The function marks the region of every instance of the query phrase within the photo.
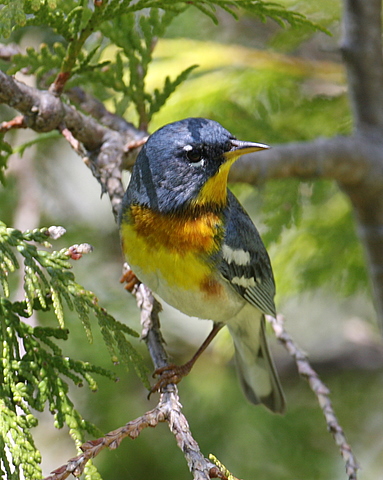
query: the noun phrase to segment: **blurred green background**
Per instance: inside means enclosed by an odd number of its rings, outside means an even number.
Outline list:
[[[360,480],[383,480],[383,347],[377,329],[361,247],[357,239],[348,201],[335,185],[327,181],[301,183],[294,180],[270,182],[257,188],[236,184],[232,188],[254,219],[269,249],[277,283],[277,307],[287,318],[287,329],[307,352],[319,374],[331,390],[334,406],[349,441],[361,465]],[[151,88],[161,85],[166,74],[173,77],[189,65],[198,64],[190,79],[180,87],[150,125],[151,131],[168,122],[191,116],[209,117],[220,122],[240,139],[275,144],[351,133],[352,127],[345,76],[338,49],[340,2],[329,0],[320,3],[283,1],[328,28],[334,36],[293,29],[284,30],[272,21],[264,23],[248,15],[241,15],[237,22],[224,12],[218,11],[220,23],[216,26],[198,11],[191,9],[177,18],[157,45],[148,81]],[[343,463],[329,433],[316,400],[306,384],[298,377],[293,362],[282,347],[273,342],[274,355],[286,394],[288,409],[285,416],[277,416],[246,403],[236,379],[231,341],[227,332],[223,332],[180,385],[181,400],[192,431],[204,454],[214,453],[237,477],[247,480],[321,480],[346,478]],[[53,139],[42,146],[35,146],[10,162],[7,188],[0,191],[1,219],[21,229],[53,224],[64,225],[68,233],[54,245],[58,248],[76,243],[89,242],[95,251],[74,265],[77,281],[96,293],[103,305],[120,320],[139,330],[139,317],[134,301],[119,284],[122,261],[117,228],[113,220],[107,198],[100,199],[100,189],[87,168],[62,140]],[[100,378],[98,393],[73,388],[73,395],[82,414],[106,432],[117,428],[155,405],[156,395],[148,403],[145,389],[134,374],[112,364],[95,325],[93,346],[89,344],[79,321],[68,314],[66,320],[71,333],[64,350],[67,355],[115,369],[120,380],[117,384]],[[190,478],[184,459],[166,425],[144,431],[136,441],[125,440],[117,450],[104,452],[94,461],[105,479],[163,479]],[[169,352],[176,364],[187,361],[211,327],[209,323],[187,318],[165,306],[162,323]],[[65,433],[54,430],[48,413],[40,416],[40,426],[36,429],[37,446],[42,450],[45,475],[77,453]],[[49,34],[29,29],[22,40],[26,44],[39,44]],[[137,345],[151,370],[150,360],[143,344],[137,341]],[[44,314],[37,320],[46,326],[56,321]],[[22,142],[33,132],[16,132]]]

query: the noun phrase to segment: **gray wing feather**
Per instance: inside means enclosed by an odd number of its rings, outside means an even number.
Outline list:
[[[228,195],[228,205],[225,212],[226,230],[226,234],[224,240],[225,245],[234,251],[245,251],[249,261],[236,262],[234,258],[230,260],[223,255],[219,261],[219,268],[222,275],[240,295],[264,313],[275,316],[276,313],[274,301],[275,291],[275,285],[269,257],[258,232],[252,221],[233,194],[229,190]]]

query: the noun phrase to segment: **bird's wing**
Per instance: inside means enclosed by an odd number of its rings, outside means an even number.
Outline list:
[[[228,205],[225,211],[226,232],[219,262],[219,269],[222,275],[241,296],[256,307],[263,313],[275,316],[276,312],[274,303],[275,285],[269,257],[256,228],[248,215],[231,192],[228,193]]]

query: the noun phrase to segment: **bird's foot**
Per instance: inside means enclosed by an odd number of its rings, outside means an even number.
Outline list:
[[[121,278],[120,279],[120,283],[124,283],[126,284],[124,287],[126,290],[132,293],[136,285],[138,285],[141,283],[136,276],[133,271],[129,269],[125,272],[123,274]]]
[[[194,364],[195,363],[190,361],[180,366],[174,364],[170,364],[160,368],[156,369],[153,374],[153,377],[159,376],[159,378],[155,385],[153,385],[148,394],[148,399],[155,392],[163,390],[167,385],[172,384],[178,384],[182,379],[184,377],[189,374]]]
[[[152,393],[163,390],[168,384],[178,384],[182,378],[189,374],[196,361],[205,350],[223,326],[223,323],[214,323],[211,331],[201,346],[190,360],[183,365],[179,366],[172,364],[156,369],[152,377],[160,376],[156,384],[149,391],[148,397],[149,399]]]

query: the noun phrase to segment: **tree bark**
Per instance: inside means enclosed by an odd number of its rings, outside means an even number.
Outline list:
[[[343,32],[340,46],[346,68],[349,88],[349,95],[354,114],[356,133],[381,136],[383,124],[383,70],[381,16],[381,0],[343,0],[344,7],[342,27]]]
[[[349,95],[355,118],[355,137],[364,137],[364,141],[370,141],[373,149],[383,151],[383,77],[381,0],[371,0],[367,2],[362,0],[344,0],[343,33],[341,48],[347,72],[349,88]],[[371,157],[366,158],[370,168],[368,174],[358,185],[353,186],[338,182],[350,199],[353,206],[360,239],[365,248],[367,263],[371,280],[377,313],[381,329],[383,330],[383,160],[374,162]]]

